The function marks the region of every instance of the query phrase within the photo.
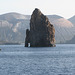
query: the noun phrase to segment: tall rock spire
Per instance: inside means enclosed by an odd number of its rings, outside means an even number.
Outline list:
[[[50,47],[55,46],[55,30],[53,25],[51,24],[46,16],[42,14],[40,10],[36,8],[33,12],[31,16],[30,23],[30,32],[27,28],[26,33],[25,45],[27,48],[28,44],[29,43],[30,43],[30,47]]]

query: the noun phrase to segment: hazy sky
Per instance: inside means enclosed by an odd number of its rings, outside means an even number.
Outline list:
[[[17,12],[22,14],[26,14],[27,16],[27,14],[31,15],[33,10],[36,8],[39,8],[46,16],[46,14],[49,15],[56,14],[61,16],[65,18],[69,18],[75,15],[75,0],[0,0],[0,14],[2,14],[12,12]]]

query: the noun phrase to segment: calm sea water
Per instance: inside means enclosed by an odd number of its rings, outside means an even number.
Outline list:
[[[0,52],[0,75],[75,75],[75,44],[57,44],[56,47],[43,47],[35,48],[37,47],[33,48],[25,48],[24,45],[0,45],[0,47],[2,50]]]

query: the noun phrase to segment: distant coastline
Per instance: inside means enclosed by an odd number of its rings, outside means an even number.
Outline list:
[[[0,43],[0,45],[21,45],[25,43],[14,43],[10,42],[6,42],[4,43]]]

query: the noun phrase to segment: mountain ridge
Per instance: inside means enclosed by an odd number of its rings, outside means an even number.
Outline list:
[[[25,31],[28,27],[29,29],[30,17],[32,16],[28,15],[22,15],[24,14],[15,13],[11,12],[13,13],[9,13],[2,15],[0,15],[0,28],[1,26],[0,30],[1,29],[0,33],[1,37],[0,35],[0,41],[3,41],[1,40],[11,42],[16,42],[14,41],[24,43],[25,39],[25,34],[26,32]],[[58,15],[47,15],[48,18],[53,25],[54,25],[55,29],[55,34],[56,38],[55,36],[56,42],[57,43],[64,43],[68,40],[71,40],[75,34],[74,35],[75,30],[74,32],[75,28],[72,26],[74,26],[70,21]],[[2,17],[3,15],[3,19]]]
[[[74,24],[75,27],[75,15],[70,18],[68,20]]]

